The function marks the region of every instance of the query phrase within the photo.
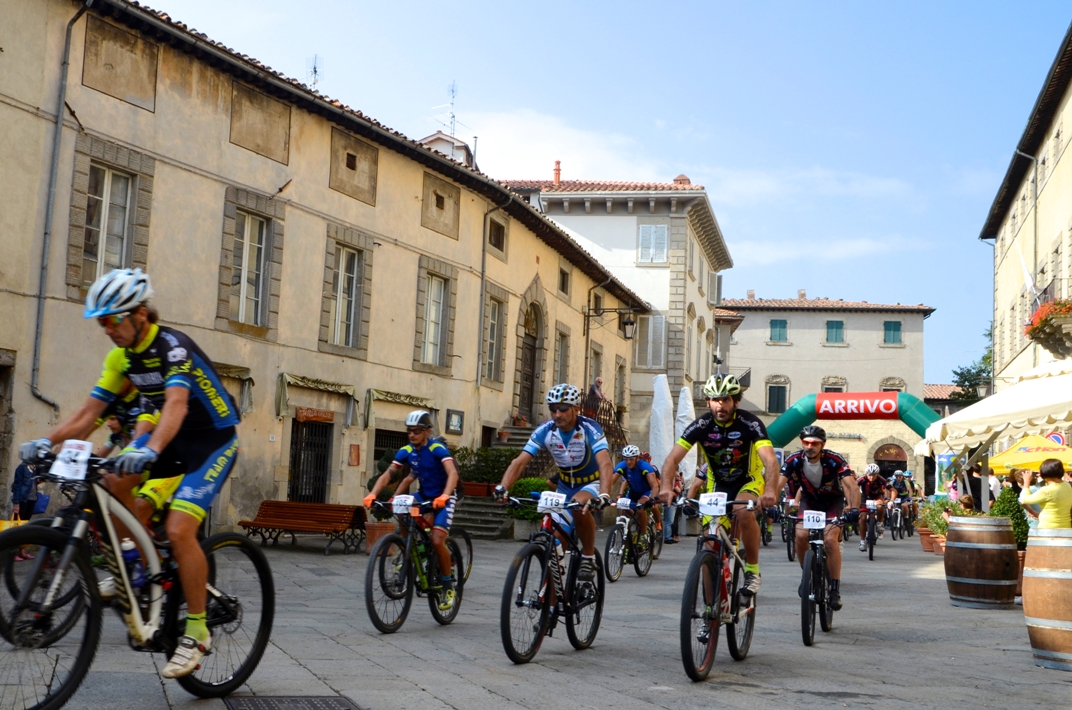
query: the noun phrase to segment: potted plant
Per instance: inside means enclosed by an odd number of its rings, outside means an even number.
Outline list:
[[[527,416],[521,413],[516,413],[512,415],[512,422],[513,426],[518,427],[528,427],[529,424]]]
[[[476,449],[462,447],[454,452],[454,458],[464,485],[466,495],[477,497],[490,497],[509,464],[519,453],[519,449],[507,448],[493,448],[483,447]]]
[[[1010,486],[1002,489],[1001,493],[995,501],[990,511],[990,516],[1006,517],[1010,519],[1016,541],[1018,561],[1018,579],[1016,589],[1016,596],[1022,596],[1022,587],[1024,564],[1028,539],[1029,529],[1026,513],[1020,503],[1017,495]]]
[[[500,443],[508,443],[511,433],[507,429],[502,429],[497,432],[497,436]]]
[[[1044,303],[1035,311],[1024,331],[1026,336],[1059,357],[1065,357],[1072,354],[1072,300],[1066,299],[1057,299],[1050,302]]]
[[[369,512],[375,520],[367,520],[365,524],[366,540],[366,553],[370,551],[377,540],[382,536],[395,532],[396,526],[391,511],[375,505]],[[372,476],[367,483],[367,489],[371,491],[380,475],[391,465],[395,451],[388,450],[376,464],[376,475]],[[397,484],[404,476],[404,472],[398,472],[377,496],[378,501],[385,502],[390,499]]]
[[[514,519],[514,540],[528,540],[531,534],[535,532],[537,523],[542,517],[542,513],[537,512],[535,505],[516,508],[508,508],[508,515]],[[539,477],[521,478],[510,488],[509,495],[523,500],[529,499],[532,492],[541,492],[552,489],[549,483],[546,479]]]

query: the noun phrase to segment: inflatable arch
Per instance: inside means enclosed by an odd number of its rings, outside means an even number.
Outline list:
[[[775,447],[783,447],[796,438],[803,427],[817,420],[899,419],[920,436],[924,436],[928,426],[939,419],[939,415],[915,396],[904,392],[886,391],[882,392],[849,393],[837,392],[810,394],[800,399],[768,426],[768,434]]]

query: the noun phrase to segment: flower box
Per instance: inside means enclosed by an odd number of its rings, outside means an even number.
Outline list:
[[[1072,356],[1072,300],[1061,299],[1042,304],[1032,316],[1029,324],[1024,331],[1026,336],[1059,358]]]

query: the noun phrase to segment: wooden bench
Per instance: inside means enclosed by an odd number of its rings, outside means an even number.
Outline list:
[[[296,544],[296,533],[322,533],[329,537],[323,554],[328,555],[334,541],[342,542],[344,554],[356,552],[365,536],[365,509],[361,506],[266,500],[261,503],[254,520],[241,520],[238,525],[245,528],[248,538],[259,534],[262,547],[270,542],[277,546],[280,534],[291,534],[292,544]]]

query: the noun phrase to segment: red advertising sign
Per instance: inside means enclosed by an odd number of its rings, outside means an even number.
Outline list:
[[[897,399],[898,392],[880,392],[858,393],[829,392],[816,394],[816,419],[899,419]]]

